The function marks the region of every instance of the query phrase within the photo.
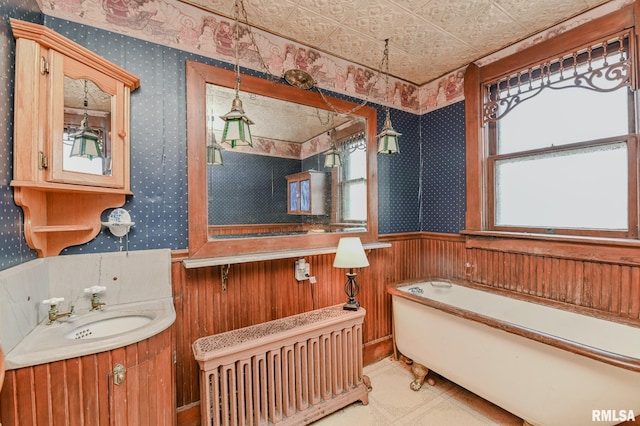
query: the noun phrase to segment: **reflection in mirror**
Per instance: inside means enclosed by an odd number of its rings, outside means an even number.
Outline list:
[[[111,149],[110,134],[112,97],[100,89],[93,81],[85,79],[74,79],[64,76],[64,118],[63,149],[63,170],[105,176],[111,176]],[[90,143],[81,147],[80,140],[82,134],[85,142],[95,140],[97,145]]]
[[[225,143],[222,147],[223,167],[209,165],[207,173],[209,233],[212,238],[222,238],[307,233],[366,231],[367,222],[367,166],[365,129],[367,120],[357,115],[344,114],[255,94],[244,96],[243,105],[255,123],[252,127],[253,147],[236,147],[232,149]],[[216,144],[221,139],[224,123],[220,117],[235,97],[235,90],[207,83],[206,90],[206,109],[209,145]],[[335,145],[341,160],[341,167],[325,167],[325,157]]]
[[[251,129],[254,148],[221,146],[222,165],[207,165],[215,160],[213,153],[214,139],[221,141],[222,122],[219,117],[227,112],[230,101],[236,81],[235,72],[187,60],[186,68],[187,94],[187,137],[189,256],[193,259],[224,257],[232,255],[336,247],[339,239],[346,232],[368,243],[377,241],[377,174],[376,143],[377,113],[374,108],[324,95],[314,90],[303,90],[285,83],[243,74],[239,96],[246,112],[256,124]],[[339,147],[341,158],[348,164],[335,168],[325,167],[325,154],[331,150],[332,143]],[[305,137],[295,138],[291,135],[302,130],[308,131]],[[267,133],[263,126],[278,132]],[[296,192],[287,191],[291,186]]]

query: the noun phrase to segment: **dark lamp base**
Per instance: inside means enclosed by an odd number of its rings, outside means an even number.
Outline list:
[[[360,306],[359,302],[356,301],[355,303],[349,303],[349,302],[344,304],[343,307],[344,310],[355,311],[357,311],[358,310]]]

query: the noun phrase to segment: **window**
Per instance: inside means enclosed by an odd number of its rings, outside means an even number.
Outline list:
[[[342,156],[349,156],[348,161],[343,161],[341,172],[339,187],[341,204],[340,219],[341,222],[350,223],[356,222],[363,223],[367,221],[367,196],[366,177],[367,173],[366,144],[365,138],[363,133],[358,133],[357,135],[348,139],[341,144]]]
[[[468,184],[468,209],[479,209],[467,215],[468,230],[499,231],[632,238],[638,238],[638,167],[636,129],[636,106],[633,75],[634,67],[631,42],[635,38],[631,30],[599,28],[595,22],[591,27],[610,32],[586,43],[579,36],[579,29],[564,38],[560,35],[549,45],[562,49],[554,53],[542,46],[533,50],[539,57],[522,52],[503,61],[508,72],[500,71],[502,64],[472,71],[471,84],[475,84],[480,103],[473,112],[479,117],[478,129],[467,133],[468,142],[475,143],[478,164],[472,155],[468,160],[469,179]],[[523,65],[515,67],[516,59]],[[594,34],[585,30],[582,34]]]

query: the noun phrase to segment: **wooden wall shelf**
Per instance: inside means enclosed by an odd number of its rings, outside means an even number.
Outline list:
[[[17,204],[22,207],[24,214],[24,228],[25,238],[30,247],[37,251],[38,257],[56,256],[66,247],[86,243],[96,237],[100,231],[102,226],[100,218],[101,213],[106,209],[119,207],[125,204],[125,194],[44,191],[40,188],[14,186],[14,198]]]

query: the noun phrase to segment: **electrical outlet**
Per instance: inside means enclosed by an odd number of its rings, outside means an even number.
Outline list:
[[[309,279],[310,271],[310,265],[304,259],[300,259],[295,262],[294,271],[296,280],[303,281]]]

